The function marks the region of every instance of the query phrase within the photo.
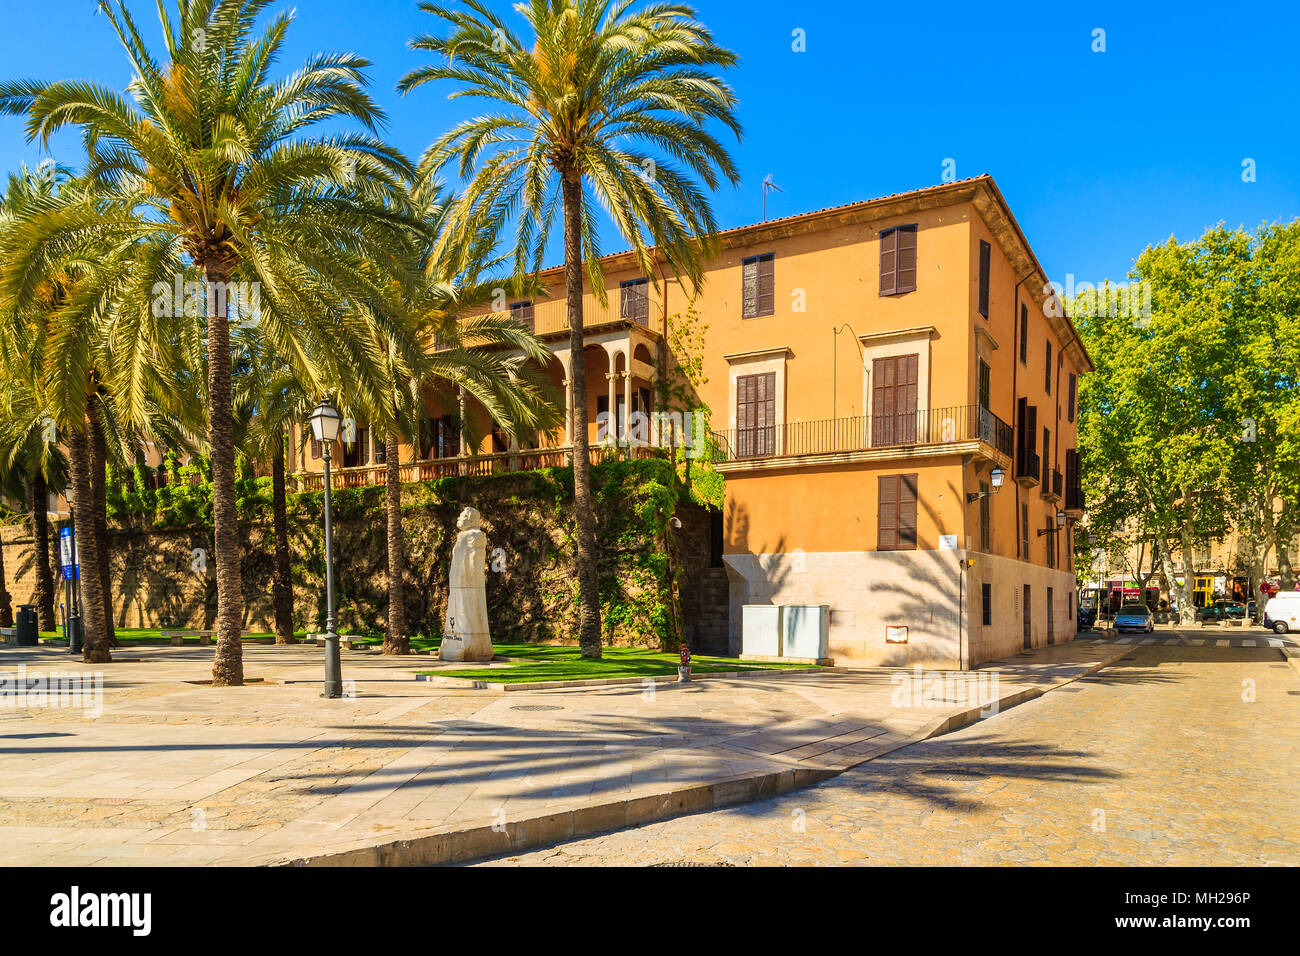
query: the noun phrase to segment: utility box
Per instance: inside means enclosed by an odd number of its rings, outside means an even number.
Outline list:
[[[781,657],[781,607],[774,605],[743,605],[742,610],[742,654],[747,656],[770,657]]]
[[[782,619],[781,636],[783,657],[822,660],[830,657],[829,648],[830,607],[825,605],[801,606],[790,605],[782,607]]]

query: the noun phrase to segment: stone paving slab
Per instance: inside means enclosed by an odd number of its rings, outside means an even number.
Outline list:
[[[193,683],[207,677],[213,649],[156,647],[115,652],[124,662],[104,666],[103,712],[92,718],[79,709],[27,707],[0,713],[0,840],[7,865],[375,864],[457,862],[788,792],[979,717],[985,708],[916,697],[897,704],[899,685],[919,676],[912,670],[745,676],[684,684],[614,685],[505,694],[417,682],[413,673],[427,662],[344,651],[344,674],[356,696],[330,701],[318,697],[323,653],[318,647],[245,646],[246,674],[264,681],[237,689]],[[1023,654],[970,673],[997,674],[1000,706],[1067,684],[1134,651],[1130,646],[1082,640]],[[85,667],[59,648],[0,648],[0,671],[64,673]]]

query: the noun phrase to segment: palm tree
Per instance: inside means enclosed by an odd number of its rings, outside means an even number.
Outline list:
[[[119,322],[143,324],[186,266],[197,270],[205,281],[203,314],[193,317],[207,336],[208,443],[212,460],[217,602],[213,685],[242,685],[242,591],[235,482],[229,297],[231,282],[244,282],[259,295],[265,316],[262,329],[274,351],[294,364],[312,353],[379,372],[382,363],[370,336],[354,336],[334,304],[359,297],[381,298],[385,290],[370,287],[366,272],[351,268],[357,258],[389,262],[399,207],[389,200],[411,165],[374,135],[384,115],[365,91],[367,60],[348,54],[318,54],[280,83],[268,80],[268,72],[281,50],[293,14],[277,15],[259,36],[252,28],[270,0],[175,0],[171,10],[160,0],[158,8],[165,48],[162,62],[150,52],[123,0],[100,0],[100,6],[131,63],[130,98],[92,83],[19,81],[0,84],[0,112],[27,116],[27,135],[47,145],[51,136],[68,125],[81,127],[88,152],[86,173],[103,197],[63,216],[33,248],[34,261],[11,264],[22,274],[36,272],[48,248],[98,238],[110,247],[134,247],[129,274],[119,280]],[[303,132],[324,120],[360,122],[365,132],[308,137]],[[123,400],[132,408],[141,390],[127,387]]]
[[[310,394],[290,367],[271,354],[259,329],[254,325],[239,330],[235,337],[239,345],[240,358],[236,363],[234,402],[236,426],[236,445],[254,460],[271,462],[274,559],[272,582],[272,602],[276,644],[293,644],[293,597],[288,531],[286,473],[286,433],[291,423],[303,421],[313,407]]]
[[[460,322],[456,314],[481,307],[491,299],[499,281],[478,281],[477,272],[486,265],[479,255],[447,257],[471,262],[460,276],[452,275],[432,251],[445,228],[451,204],[442,197],[440,183],[426,179],[413,183],[409,198],[417,223],[412,230],[413,269],[423,278],[411,289],[402,305],[412,322],[399,328],[414,335],[414,340],[379,331],[392,389],[383,407],[368,411],[372,423],[381,422],[385,451],[388,610],[383,651],[387,655],[409,654],[409,635],[406,630],[404,581],[405,567],[401,501],[400,443],[402,439],[418,449],[427,392],[441,399],[444,407],[465,397],[474,400],[498,426],[521,439],[535,430],[549,430],[561,422],[555,397],[537,373],[550,357],[548,349],[530,332],[504,315],[490,315]],[[466,445],[476,446],[481,439],[473,421],[461,422]],[[475,233],[454,237],[480,251],[483,244]],[[379,302],[370,309],[383,309]]]
[[[465,0],[463,10],[427,2],[420,6],[450,28],[447,36],[422,35],[409,45],[445,57],[446,62],[413,70],[398,83],[403,94],[439,78],[462,85],[456,95],[492,100],[502,111],[468,119],[437,139],[422,158],[422,173],[457,159],[460,176],[471,177],[452,217],[451,235],[499,234],[515,218],[516,273],[539,272],[557,207],[562,214],[573,399],[573,456],[582,656],[599,658],[601,633],[595,524],[591,504],[582,314],[583,272],[603,306],[606,297],[592,197],[606,211],[631,247],[644,274],[653,277],[656,248],[675,272],[699,288],[716,225],[711,208],[695,177],[711,190],[719,184],[719,174],[734,185],[740,177],[730,155],[708,127],[717,122],[740,136],[733,91],[713,70],[733,66],[736,55],[717,45],[689,6],[658,2],[632,12],[632,0],[535,0],[515,6],[526,22],[528,37],[519,37],[504,20],[477,0]],[[638,143],[658,152],[653,156],[637,148]]]

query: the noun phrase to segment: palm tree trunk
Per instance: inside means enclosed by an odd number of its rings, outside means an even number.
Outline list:
[[[33,544],[36,581],[32,600],[36,604],[39,631],[54,631],[56,625],[54,611],[54,587],[51,569],[49,524],[47,511],[48,505],[48,490],[44,476],[38,469],[28,484],[29,494],[29,518]]]
[[[564,246],[567,310],[570,327],[570,375],[573,391],[573,458],[576,540],[580,609],[579,644],[582,658],[599,659],[602,655],[597,548],[591,498],[588,421],[583,330],[583,252],[581,238],[581,181],[577,173],[561,171],[564,220]]]
[[[210,300],[208,321],[209,407],[209,443],[211,455],[215,560],[216,564],[217,610],[215,625],[217,640],[213,664],[213,686],[243,686],[241,633],[243,606],[235,480],[235,458],[231,385],[232,376],[228,317]],[[223,288],[229,278],[216,263],[205,263],[205,276],[210,284],[221,283]]]
[[[273,602],[276,644],[296,644],[293,633],[292,618],[293,603],[287,521],[287,509],[285,475],[285,457],[283,436],[279,438],[272,456],[273,527],[275,541],[275,560],[273,582]]]
[[[90,456],[90,475],[92,504],[94,524],[93,531],[96,538],[100,556],[100,579],[104,597],[107,638],[110,647],[117,647],[113,617],[113,607],[110,564],[111,558],[107,525],[106,508],[106,446],[102,421],[93,399],[88,404],[88,449]]]
[[[405,600],[403,583],[404,569],[404,538],[401,514],[400,451],[396,429],[390,426],[385,438],[387,542],[388,615],[383,650],[384,655],[409,655],[409,636],[406,630]]]
[[[77,529],[90,529],[78,535],[78,555],[83,608],[82,619],[84,630],[83,661],[89,663],[105,663],[111,661],[106,622],[107,617],[100,570],[102,559],[97,536],[94,532],[94,507],[91,483],[90,443],[84,426],[83,429],[71,432],[68,438],[68,452],[73,496],[72,509]]]

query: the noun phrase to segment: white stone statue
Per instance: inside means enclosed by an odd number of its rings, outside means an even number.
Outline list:
[[[481,515],[474,507],[465,507],[457,521],[458,535],[452,551],[449,579],[449,596],[443,636],[440,648],[440,659],[450,661],[490,661],[494,653],[489,633],[485,587],[486,553],[486,536],[479,528]]]

